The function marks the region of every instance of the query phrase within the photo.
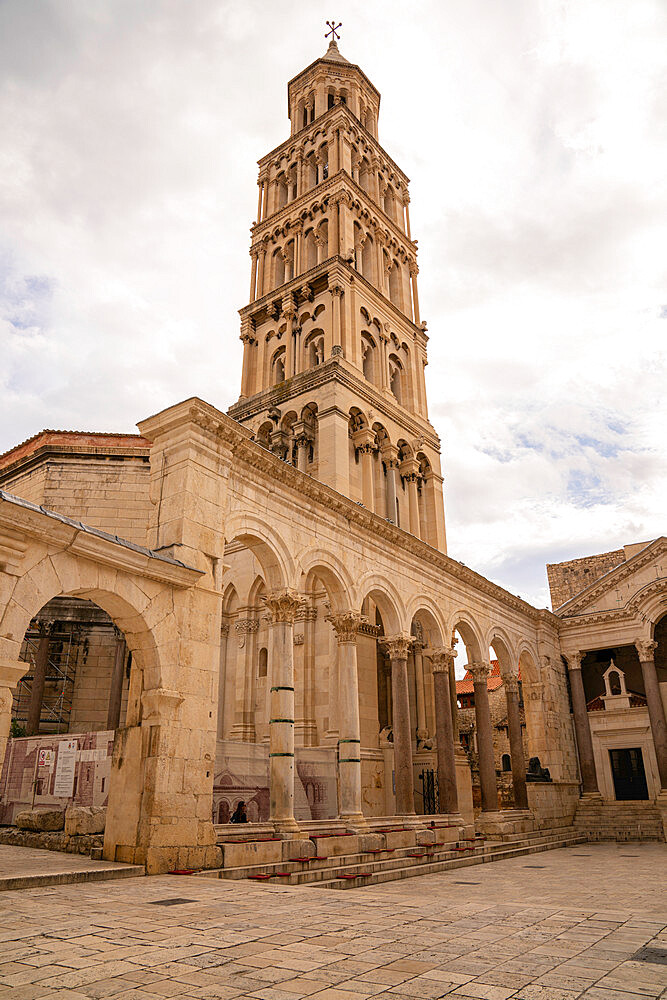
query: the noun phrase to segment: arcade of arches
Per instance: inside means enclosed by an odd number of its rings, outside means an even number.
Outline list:
[[[0,821],[11,823],[15,807],[62,803],[59,737],[67,733],[77,757],[69,799],[106,806],[104,857],[140,863],[150,872],[219,865],[218,829],[242,798],[255,826],[290,842],[319,827],[364,833],[392,821],[419,829],[436,810],[465,836],[570,824],[589,808],[622,798],[644,799],[662,822],[667,815],[667,733],[665,725],[667,579],[665,538],[609,554],[585,567],[552,568],[556,613],[536,609],[447,555],[439,438],[428,417],[425,376],[428,336],[419,312],[417,246],[410,233],[408,179],[378,142],[379,93],[360,68],[346,61],[335,44],[288,83],[291,136],[259,161],[259,205],[252,231],[250,301],[241,311],[243,366],[240,397],[227,414],[193,397],[139,423],[140,435],[43,432],[0,457]],[[460,731],[454,664],[469,668],[475,733]],[[488,679],[491,660],[497,660],[502,681],[503,717],[491,717]],[[498,774],[511,774],[511,808],[499,810]],[[57,752],[55,770],[40,763],[39,748]],[[501,759],[493,737],[498,723],[508,735]],[[479,789],[479,809],[473,806],[472,777]]]

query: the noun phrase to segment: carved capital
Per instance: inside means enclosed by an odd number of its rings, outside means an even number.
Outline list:
[[[450,647],[435,647],[431,653],[431,657],[434,673],[445,672],[449,672],[450,664],[453,664],[454,658],[456,654],[454,650]]]
[[[343,287],[339,285],[333,285],[329,290],[332,296],[338,298],[342,297],[344,293]]]
[[[395,636],[380,638],[380,644],[392,661],[395,660],[407,659],[412,639],[409,635],[400,634]]]
[[[326,620],[332,624],[337,636],[337,640],[339,644],[344,643],[356,642],[357,633],[360,625],[362,624],[362,615],[358,612],[353,610],[349,610],[344,612],[327,616]]]
[[[646,662],[653,661],[654,657],[654,652],[657,647],[657,642],[650,640],[636,639],[634,644],[638,654],[640,662]]]
[[[485,683],[490,673],[490,669],[489,664],[481,662],[474,662],[468,665],[468,670],[472,676],[474,684]]]
[[[572,671],[577,670],[581,670],[582,659],[585,654],[579,650],[571,653],[566,654],[566,658],[569,670]]]
[[[273,624],[280,623],[286,623],[293,624],[296,613],[302,603],[302,599],[297,591],[290,588],[284,588],[267,594],[263,599],[265,605],[271,616],[271,621]]]
[[[517,674],[507,674],[502,676],[503,684],[507,694],[513,695],[518,694],[519,688],[519,679]]]

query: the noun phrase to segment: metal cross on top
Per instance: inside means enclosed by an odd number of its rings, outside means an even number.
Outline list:
[[[338,31],[339,28],[342,27],[342,22],[336,24],[334,19],[331,21],[327,20],[326,23],[330,30],[325,33],[325,38],[328,38],[330,34],[332,37],[332,42],[340,38]]]

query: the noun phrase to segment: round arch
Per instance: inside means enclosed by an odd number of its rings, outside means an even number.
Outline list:
[[[324,583],[334,611],[341,612],[356,607],[358,602],[352,578],[343,563],[334,555],[321,549],[312,549],[305,552],[300,556],[298,565],[303,583],[302,589],[308,591],[315,576]]]
[[[225,527],[226,542],[241,541],[256,557],[264,574],[267,589],[276,589],[292,586],[296,578],[296,570],[294,560],[286,544],[279,535],[257,516],[246,513],[238,513],[230,516]]]
[[[485,648],[492,647],[495,653],[500,666],[501,675],[516,674],[518,663],[518,659],[514,650],[514,645],[504,629],[493,626],[488,630],[485,642]]]
[[[409,621],[403,603],[397,590],[391,582],[383,576],[368,572],[359,582],[357,586],[358,604],[359,608],[367,597],[374,601],[382,616],[386,634],[390,635],[409,631]]]
[[[450,616],[450,625],[446,634],[451,635],[454,631],[458,631],[465,645],[469,658],[473,662],[479,662],[488,660],[488,644],[486,648],[487,652],[483,652],[484,648],[481,630],[477,622],[469,612],[461,610]]]
[[[45,556],[17,581],[0,621],[0,656],[17,662],[23,638],[33,618],[54,597],[69,596],[89,600],[104,610],[124,635],[135,666],[142,670],[144,678],[143,690],[162,687],[162,666],[159,654],[159,636],[164,618],[164,608],[171,595],[171,586],[143,578],[141,589],[128,573],[98,565],[66,551]]]
[[[443,613],[434,600],[428,597],[422,596],[416,596],[409,601],[407,608],[407,615],[411,626],[415,619],[423,615],[429,624],[428,627],[439,635],[439,645],[446,645],[448,640],[448,636],[446,619]]]

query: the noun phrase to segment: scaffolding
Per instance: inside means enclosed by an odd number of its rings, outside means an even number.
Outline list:
[[[79,658],[80,647],[86,642],[81,625],[74,622],[53,621],[49,634],[49,649],[40,721],[40,734],[62,734],[68,731],[72,705],[76,668]],[[13,701],[12,720],[18,727],[24,728],[27,720],[35,668],[35,660],[42,635],[39,628],[40,622],[34,619],[26,633],[19,658],[29,665],[28,671],[19,682]]]

